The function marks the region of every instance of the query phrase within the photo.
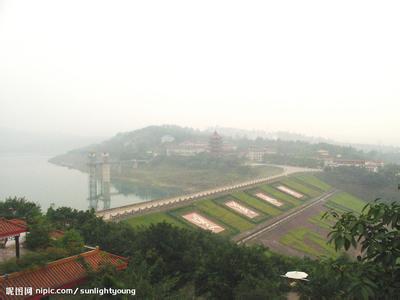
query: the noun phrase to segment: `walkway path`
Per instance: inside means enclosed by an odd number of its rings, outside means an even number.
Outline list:
[[[207,190],[201,192],[185,195],[169,198],[152,200],[150,201],[117,207],[96,212],[96,215],[106,220],[119,219],[141,213],[144,211],[156,209],[164,207],[166,208],[170,206],[203,198],[205,197],[214,196],[218,194],[230,192],[238,189],[245,188],[262,183],[266,183],[281,177],[296,173],[305,172],[318,172],[322,170],[317,169],[303,168],[299,167],[276,165],[267,165],[270,166],[279,167],[283,169],[282,173],[277,175],[261,178],[232,185],[228,185],[213,189]]]

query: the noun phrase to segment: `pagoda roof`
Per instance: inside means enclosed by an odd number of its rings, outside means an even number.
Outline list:
[[[211,136],[210,138],[213,139],[222,139],[222,137],[216,132],[218,131],[214,131],[214,132]]]
[[[113,266],[118,270],[122,270],[126,268],[128,263],[126,258],[97,249],[80,254],[55,261],[37,269],[30,270],[26,270],[5,275],[0,277],[0,299],[5,300],[34,299],[40,299],[46,295],[36,294],[36,289],[63,288],[70,288],[76,286],[85,281],[87,277],[87,271],[84,264],[88,265],[94,272],[98,271],[102,265],[109,264]],[[32,287],[32,295],[6,295],[6,287]]]
[[[28,230],[27,226],[25,221],[18,219],[13,219],[9,220],[4,218],[0,218],[0,238],[5,238],[19,235],[20,233],[27,232]]]

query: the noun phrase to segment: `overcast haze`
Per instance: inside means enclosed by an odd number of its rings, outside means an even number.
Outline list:
[[[174,124],[203,128],[216,125],[269,131],[282,130],[332,138],[342,141],[394,144],[400,145],[400,122],[398,117],[400,110],[400,1],[394,1],[155,1],[0,1],[0,127],[46,132],[104,136],[153,124]]]

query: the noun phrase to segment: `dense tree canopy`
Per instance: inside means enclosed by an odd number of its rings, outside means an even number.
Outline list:
[[[38,216],[41,216],[41,211],[40,206],[35,203],[28,201],[24,198],[11,197],[4,200],[4,202],[0,201],[0,217],[4,217],[9,219],[16,218],[24,219],[28,221],[28,223]]]
[[[41,249],[47,248],[50,244],[50,239],[51,225],[45,217],[40,216],[36,218],[33,222],[29,224],[29,231],[26,237],[26,244],[27,248],[32,250]]]
[[[345,167],[346,166],[335,168],[327,169],[326,172],[322,172],[318,175],[322,180],[339,189],[346,191],[359,197],[367,201],[372,201],[378,198],[382,198],[382,201],[388,202],[388,203],[399,200],[398,184],[400,183],[400,166],[396,165],[387,165],[376,172],[371,172],[363,168]]]
[[[357,248],[359,255],[356,260],[343,257],[336,259],[321,259],[315,264],[308,264],[303,267],[309,272],[311,280],[305,284],[301,284],[298,288],[303,299],[398,299],[400,292],[400,207],[399,203],[386,204],[378,202],[367,204],[360,216],[351,212],[340,214],[334,211],[326,214],[338,219],[330,232],[330,241],[339,250],[347,250],[352,247]]]
[[[394,202],[390,204],[381,203],[377,200],[376,202],[367,204],[360,216],[350,212],[339,215],[334,211],[330,214],[338,219],[330,234],[331,240],[337,249],[343,249],[348,250],[350,247],[359,248],[360,254],[356,259],[368,267],[368,271],[360,278],[368,289],[366,289],[365,294],[369,293],[369,296],[379,297],[384,289],[387,299],[393,299],[393,297],[400,295],[400,204]]]
[[[262,246],[238,246],[227,239],[205,231],[182,229],[163,223],[144,228],[135,229],[124,223],[108,223],[97,217],[92,210],[84,212],[65,208],[49,209],[46,215],[38,215],[32,223],[28,240],[28,247],[43,250],[17,261],[13,260],[0,265],[0,272],[10,272],[34,266],[79,252],[83,243],[129,258],[129,266],[127,270],[118,273],[107,265],[100,274],[92,274],[86,286],[94,287],[137,288],[136,299],[284,299],[291,286],[280,275],[291,270],[301,270],[309,273],[309,281],[298,283],[295,287],[303,299],[396,299],[400,293],[400,235],[400,205],[396,203],[388,204],[377,202],[368,205],[360,215],[352,213],[339,214],[331,212],[337,219],[330,236],[337,249],[347,249],[354,246],[361,252],[357,260],[342,256],[336,259],[330,258],[316,259],[287,257],[272,253]],[[55,228],[65,230],[65,236],[60,240],[56,241],[48,239],[48,232]],[[92,299],[100,299],[99,295]]]

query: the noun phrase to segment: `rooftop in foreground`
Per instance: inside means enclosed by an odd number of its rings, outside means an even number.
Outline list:
[[[18,219],[13,219],[9,220],[4,218],[0,218],[0,238],[5,238],[15,236],[27,231],[28,230],[25,221]]]
[[[122,270],[126,268],[128,263],[126,258],[97,249],[77,255],[61,259],[50,263],[40,268],[7,274],[0,277],[0,299],[5,300],[28,299],[40,299],[46,296],[42,294],[36,293],[36,289],[61,288],[69,288],[77,286],[86,280],[88,275],[87,270],[84,265],[85,264],[90,267],[94,272],[98,271],[102,265],[112,265],[118,270]],[[32,294],[25,289],[32,287]]]

